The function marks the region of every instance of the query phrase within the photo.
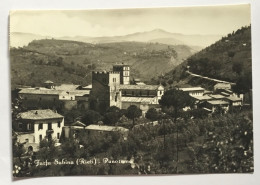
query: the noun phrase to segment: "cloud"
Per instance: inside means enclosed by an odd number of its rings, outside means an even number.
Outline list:
[[[234,6],[186,7],[164,8],[130,9],[100,10],[79,10],[39,11],[16,11],[11,13],[10,32],[24,32],[50,36],[56,37],[81,35],[86,36],[104,36],[123,35],[136,32],[148,31],[157,28],[164,29],[167,31],[188,34],[226,34],[241,27],[242,26],[250,24],[250,5],[238,5]]]

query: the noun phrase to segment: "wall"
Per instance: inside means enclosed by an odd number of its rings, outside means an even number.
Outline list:
[[[63,102],[63,106],[65,107],[62,107],[66,110],[72,110],[73,108],[77,108],[77,101],[73,100],[75,101],[71,100],[63,100],[65,101],[61,101]]]
[[[203,96],[204,92],[205,91],[192,91],[188,93],[190,94],[188,95],[193,96]]]
[[[130,84],[130,67],[126,65],[118,65],[120,66],[115,65],[114,67],[113,65],[113,71],[116,72],[120,72],[120,84]]]
[[[23,100],[22,99],[22,103],[25,107],[32,108],[51,108],[60,106],[59,103],[59,97],[57,93],[57,95],[47,94],[19,94],[19,95]]]
[[[35,138],[34,133],[29,133],[27,134],[21,134],[17,136],[17,142],[22,143],[26,142],[26,139],[28,139],[28,143],[34,143],[35,142]]]
[[[40,121],[36,121],[34,125],[34,129],[35,143],[39,143],[40,141],[40,135],[42,135],[42,139],[44,139],[47,135],[46,136],[46,132],[48,129],[48,123],[52,123],[52,127],[53,133],[51,134],[53,139],[57,139],[57,142],[59,142],[59,139],[57,137],[58,132],[61,137],[62,129],[63,125],[64,127],[64,119],[62,118],[59,119],[55,119]],[[43,128],[41,129],[39,129],[39,124],[42,123],[43,123]],[[60,120],[60,127],[58,127],[58,123]]]
[[[63,91],[63,92],[59,94],[59,100],[75,100],[75,95],[74,95],[69,92]]]
[[[119,72],[93,72],[92,75],[92,86],[91,99],[94,99],[95,103],[94,109],[95,109],[100,112],[104,112],[108,107],[112,106],[116,106],[120,108],[121,108],[121,95],[119,89],[120,81],[120,77]]]
[[[153,97],[157,96],[158,93],[157,90],[153,90],[137,89],[121,89],[122,94],[123,98],[125,96],[135,96],[139,97],[137,96],[144,97]]]

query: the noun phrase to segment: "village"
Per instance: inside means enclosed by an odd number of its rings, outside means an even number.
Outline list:
[[[59,146],[62,138],[72,138],[77,139],[77,130],[85,130],[85,134],[98,133],[102,133],[119,132],[124,140],[127,140],[129,129],[115,124],[114,126],[104,124],[102,121],[90,124],[83,123],[79,119],[69,123],[65,122],[64,116],[61,112],[77,109],[84,111],[91,109],[103,114],[109,107],[115,107],[127,110],[130,106],[134,106],[141,111],[140,117],[146,117],[146,114],[149,109],[154,109],[159,113],[161,109],[160,101],[165,92],[165,88],[161,84],[157,85],[148,85],[136,78],[130,83],[130,66],[123,63],[121,64],[115,64],[112,71],[108,72],[104,71],[98,72],[92,71],[92,83],[87,86],[83,87],[79,85],[71,84],[63,84],[57,85],[53,82],[48,80],[44,82],[43,87],[32,87],[20,88],[18,94],[22,104],[28,110],[25,112],[18,112],[17,119],[13,129],[13,133],[18,143],[22,143],[25,148],[33,148],[33,151],[38,151],[40,143],[43,139],[51,140],[55,140],[55,146]],[[243,104],[243,94],[238,95],[231,91],[231,83],[216,83],[212,92],[201,87],[176,87],[177,90],[187,94],[193,99],[195,103],[192,107],[184,107],[182,111],[187,111],[193,109],[198,109],[203,110],[209,115],[217,111],[219,111],[225,114],[231,109],[240,109]],[[150,124],[155,122],[146,122]]]

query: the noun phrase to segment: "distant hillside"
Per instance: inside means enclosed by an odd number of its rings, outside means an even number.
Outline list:
[[[189,65],[189,70],[194,73],[222,80],[226,80],[232,82],[236,82],[241,76],[246,75],[251,78],[252,65],[251,52],[251,26],[248,27],[244,27],[234,32],[229,34],[210,46],[195,54],[190,57],[184,62],[168,73],[163,77],[163,82],[167,84],[168,80],[172,84],[182,84],[189,83],[194,85],[201,84],[205,84],[210,82],[206,82],[208,81],[192,78],[185,73]]]
[[[198,51],[203,48],[213,43],[221,38],[221,35],[186,35],[177,33],[173,33],[167,32],[161,29],[155,29],[155,30],[144,32],[139,32],[131,34],[120,36],[116,36],[94,37],[85,36],[65,37],[54,38],[60,40],[69,40],[90,43],[101,43],[124,42],[133,42],[131,41],[140,42],[146,42],[159,43],[171,45],[180,45],[196,46],[197,50]],[[11,38],[11,46],[16,47],[20,46],[21,47],[26,45],[30,42],[34,40],[38,40],[46,38],[51,38],[48,36],[44,37],[44,36],[32,34],[25,33],[21,33],[13,32]]]
[[[10,32],[10,46],[13,47],[22,47],[28,45],[28,43],[29,43],[34,40],[48,39],[52,38],[49,36],[45,36],[29,33],[16,32],[12,32],[11,34]]]
[[[43,40],[36,40],[28,44],[30,45],[20,48],[12,48],[10,52],[11,58],[11,68],[12,86],[21,85],[31,85],[38,86],[48,79],[60,83],[75,83],[84,85],[90,83],[91,79],[91,70],[111,70],[113,64],[125,62],[131,66],[131,77],[138,77],[145,81],[153,77],[166,73],[182,62],[193,53],[193,49],[184,45],[176,45],[174,46],[156,43],[127,42],[115,43],[94,44],[72,41],[49,39],[45,39]]]

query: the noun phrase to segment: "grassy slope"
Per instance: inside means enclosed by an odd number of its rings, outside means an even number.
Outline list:
[[[246,27],[240,29],[237,31],[223,38],[210,46],[195,54],[190,57],[184,62],[171,71],[166,74],[162,79],[166,82],[172,79],[175,85],[179,85],[187,83],[194,85],[202,84],[206,87],[208,86],[215,85],[210,82],[196,78],[192,78],[186,75],[185,73],[187,65],[191,66],[190,67],[190,71],[199,74],[214,78],[236,82],[238,75],[232,68],[235,63],[242,63],[243,68],[241,73],[246,73],[252,70],[251,51],[251,27]],[[209,65],[204,67],[200,62],[205,59],[209,60],[208,61]]]
[[[91,79],[91,68],[88,67],[92,64],[95,64],[94,70],[111,70],[113,64],[124,62],[131,65],[131,76],[141,78],[147,80],[158,75],[158,74],[165,73],[179,64],[186,58],[192,54],[192,51],[189,47],[181,45],[177,46],[170,46],[163,44],[140,43],[136,42],[109,43],[105,44],[91,44],[73,41],[55,40],[45,39],[47,40],[39,40],[31,42],[28,46],[17,49],[11,49],[10,53],[11,59],[11,77],[12,86],[21,85],[35,85],[37,86],[48,79],[60,83],[76,83],[84,85],[89,83]],[[34,62],[36,60],[43,60],[44,62],[55,61],[58,57],[62,58],[62,66],[52,65],[40,65]],[[72,71],[64,70],[64,68],[72,68]]]

